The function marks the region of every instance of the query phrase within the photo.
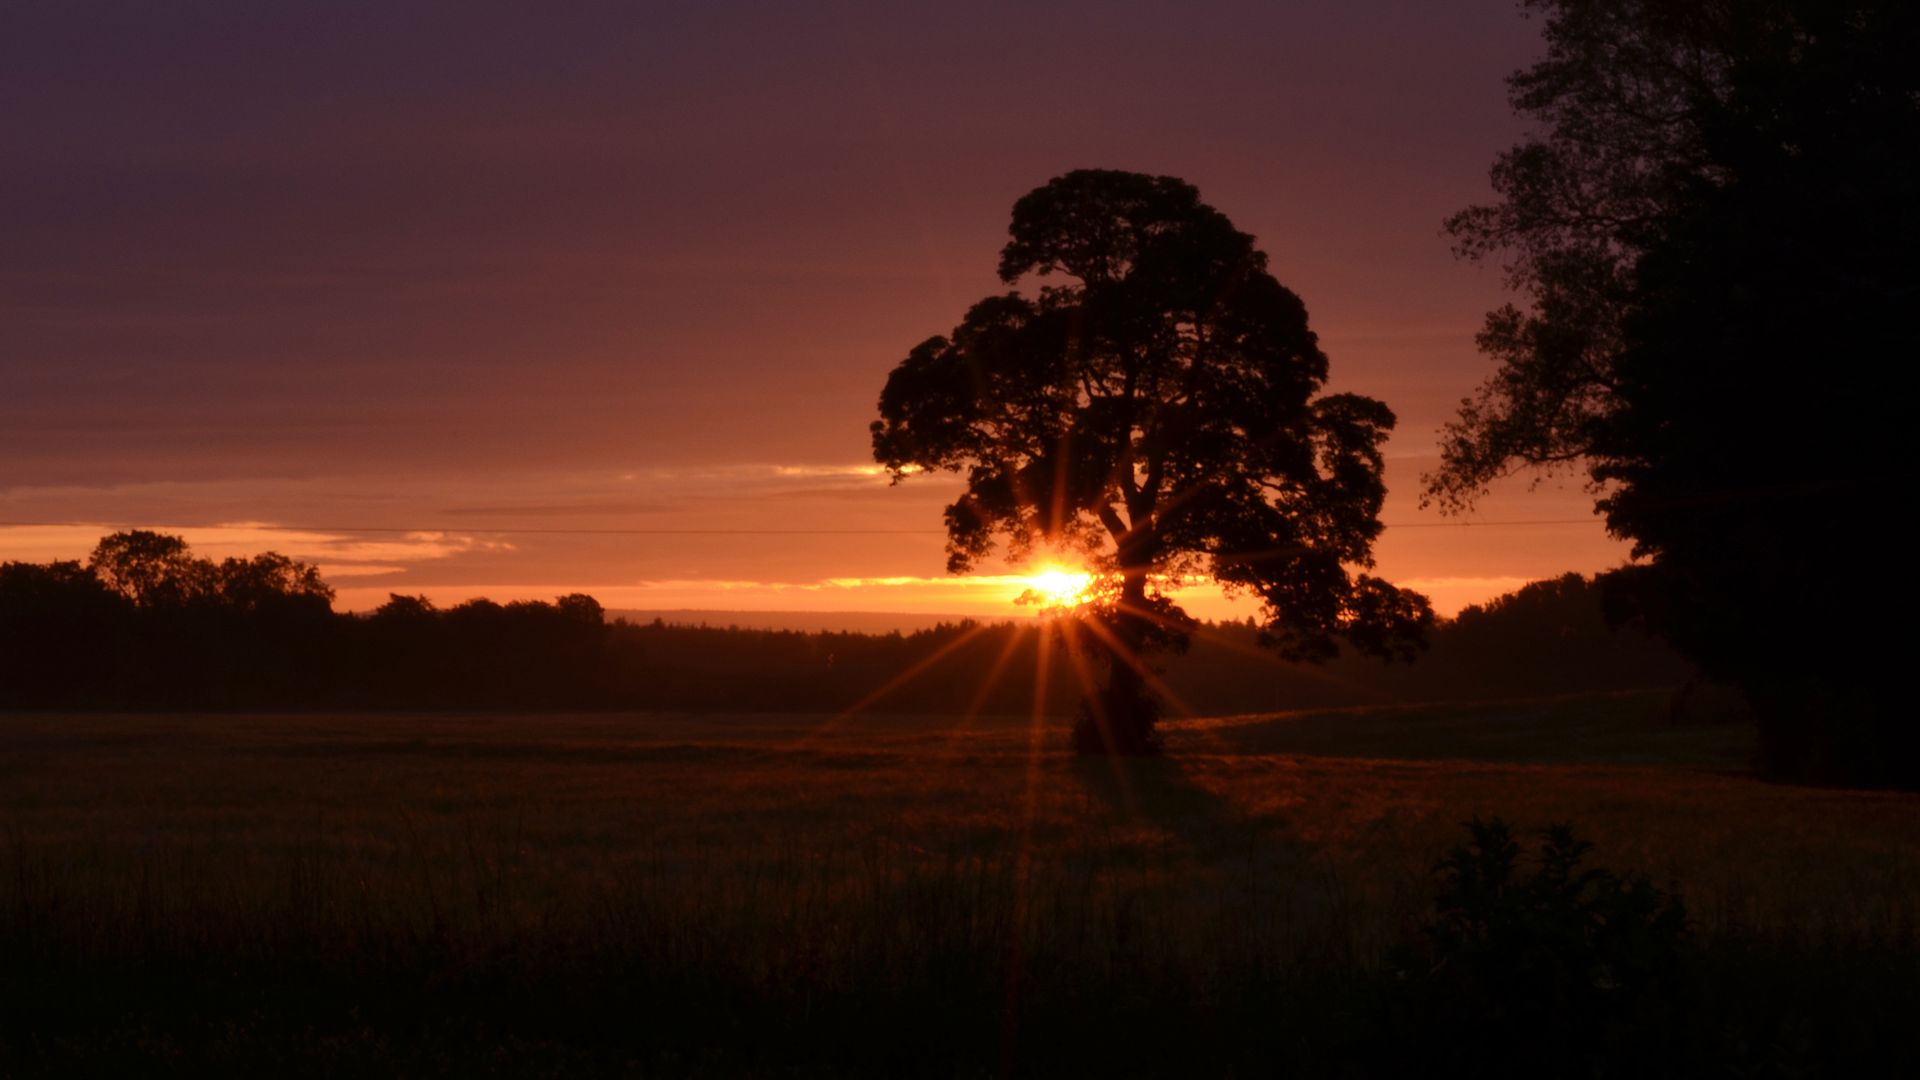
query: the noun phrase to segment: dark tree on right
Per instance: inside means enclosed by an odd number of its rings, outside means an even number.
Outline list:
[[[1524,467],[1584,467],[1612,532],[1632,541],[1638,562],[1612,579],[1616,604],[1662,630],[1709,673],[1743,688],[1760,723],[1763,766],[1784,779],[1920,786],[1920,741],[1904,707],[1904,588],[1876,557],[1909,548],[1900,532],[1905,372],[1920,354],[1920,7],[1909,0],[1525,0],[1544,19],[1546,57],[1508,80],[1516,109],[1537,122],[1533,134],[1497,159],[1492,175],[1498,201],[1459,212],[1447,226],[1467,257],[1501,257],[1522,303],[1490,313],[1479,343],[1499,367],[1448,428],[1427,495],[1451,510],[1467,509],[1492,479]]]

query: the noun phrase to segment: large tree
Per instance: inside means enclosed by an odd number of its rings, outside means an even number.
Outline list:
[[[998,274],[1010,286],[1032,278],[1039,287],[986,298],[973,306],[951,334],[922,341],[889,375],[872,429],[874,455],[898,481],[921,469],[963,473],[967,489],[946,511],[949,572],[966,572],[1001,540],[1015,562],[1047,549],[1077,553],[1112,586],[1079,620],[1108,664],[1107,686],[1087,700],[1075,732],[1082,751],[1141,753],[1157,748],[1144,652],[1183,641],[1188,619],[1167,595],[1170,584],[1200,578],[1255,597],[1265,606],[1267,641],[1288,656],[1319,659],[1333,655],[1342,636],[1369,653],[1406,656],[1417,646],[1432,615],[1425,599],[1366,574],[1384,493],[1381,446],[1395,419],[1382,402],[1353,394],[1318,395],[1328,370],[1300,298],[1275,280],[1255,242],[1178,178],[1082,169],[1059,177],[1017,201]]]
[[[109,589],[141,607],[176,607],[203,600],[213,593],[218,570],[210,561],[193,556],[186,541],[180,537],[146,530],[120,531],[102,538],[91,552],[87,565],[92,574]]]
[[[1780,776],[1883,783],[1920,781],[1913,726],[1902,717],[1896,640],[1876,627],[1886,596],[1863,585],[1862,562],[1886,536],[1888,499],[1903,457],[1889,368],[1920,354],[1920,213],[1920,6],[1893,0],[1527,0],[1545,16],[1546,57],[1509,80],[1516,109],[1538,122],[1534,133],[1495,162],[1496,203],[1462,211],[1448,225],[1469,256],[1503,255],[1522,302],[1491,313],[1480,342],[1499,368],[1445,434],[1443,467],[1429,479],[1429,495],[1456,509],[1468,507],[1491,479],[1516,468],[1577,463],[1587,471],[1611,531],[1633,541],[1640,564],[1618,578],[1622,597],[1712,672],[1745,688],[1760,720],[1765,763]]]

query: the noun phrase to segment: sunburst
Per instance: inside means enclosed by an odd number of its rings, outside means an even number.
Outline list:
[[[1043,614],[1072,611],[1089,603],[1093,598],[1094,575],[1086,569],[1078,569],[1059,564],[1049,564],[1030,574],[1022,575],[1019,580],[1026,588],[1014,602],[1023,605],[1037,605]]]

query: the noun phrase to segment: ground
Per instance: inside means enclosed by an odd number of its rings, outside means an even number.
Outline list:
[[[1318,980],[1390,973],[1397,945],[1417,935],[1435,894],[1434,865],[1470,818],[1501,816],[1523,831],[1569,821],[1602,864],[1680,891],[1700,941],[1723,951],[1788,950],[1801,961],[1859,988],[1862,956],[1897,965],[1872,977],[1910,988],[1920,911],[1920,796],[1784,787],[1749,777],[1745,728],[1673,726],[1662,694],[1173,721],[1164,761],[1075,760],[1059,723],[1007,718],[588,715],[0,716],[0,942],[15,959],[0,1042],[0,1072],[135,1066],[242,1071],[291,1047],[318,1072],[364,1068],[428,1074],[472,1068],[476,1055],[509,1073],[780,1071],[794,1062],[938,1072],[1036,1071],[1093,1026],[1178,1020],[1239,1038],[1256,1012]],[[1324,1034],[1344,1021],[1299,1010],[1217,1064],[1258,1060],[1297,1023]],[[864,1051],[846,1040],[869,1030],[881,1038]]]

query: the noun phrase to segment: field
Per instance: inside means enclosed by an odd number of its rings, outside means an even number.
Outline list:
[[[1500,816],[1525,833],[1570,821],[1600,866],[1642,874],[1684,896],[1696,946],[1701,1062],[1761,1075],[1845,1067],[1912,1052],[1905,1021],[1920,1002],[1920,796],[1769,786],[1746,776],[1744,728],[1668,726],[1663,694],[1174,721],[1165,761],[1076,761],[1058,727],[1012,718],[600,715],[13,715],[0,717],[1,1074],[100,1072],[398,1074],[1053,1073],[1060,1071],[1351,1074],[1367,1072],[1392,1007],[1397,945],[1417,939],[1436,894],[1434,867],[1470,818]]]

